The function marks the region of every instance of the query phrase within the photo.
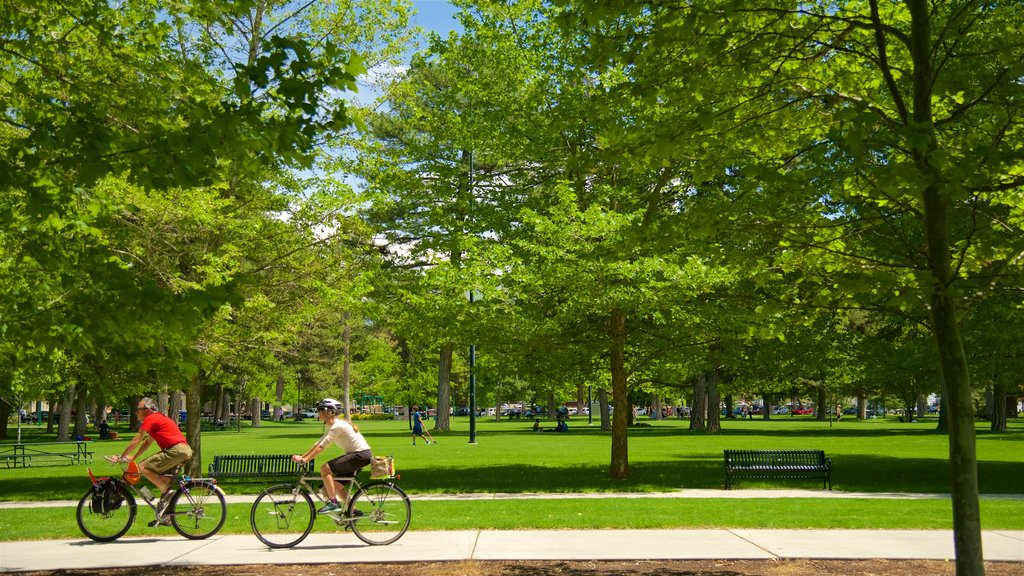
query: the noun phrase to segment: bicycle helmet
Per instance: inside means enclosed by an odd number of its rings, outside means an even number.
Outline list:
[[[325,398],[317,403],[315,407],[318,411],[320,410],[329,411],[335,414],[337,414],[341,412],[342,407],[340,402],[334,399],[329,398]]]

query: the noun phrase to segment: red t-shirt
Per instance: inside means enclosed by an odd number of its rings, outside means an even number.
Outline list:
[[[161,449],[166,449],[180,443],[186,443],[186,439],[174,421],[162,413],[156,412],[152,412],[145,418],[140,426],[140,431],[146,431],[156,442]]]

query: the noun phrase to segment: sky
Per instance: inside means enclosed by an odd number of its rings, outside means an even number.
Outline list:
[[[413,6],[417,13],[412,21],[425,29],[436,32],[443,36],[452,30],[461,30],[461,26],[457,23],[453,17],[457,9],[446,0],[413,0]]]

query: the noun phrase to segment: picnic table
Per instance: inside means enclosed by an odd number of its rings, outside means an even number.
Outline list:
[[[34,465],[69,464],[91,463],[93,452],[88,450],[88,443],[84,441],[53,441],[51,442],[44,442],[0,444],[0,461],[3,461],[7,468],[29,467]]]

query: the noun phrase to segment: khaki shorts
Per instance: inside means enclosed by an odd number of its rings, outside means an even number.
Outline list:
[[[177,465],[191,459],[193,453],[190,447],[185,443],[179,443],[152,455],[143,460],[140,465],[159,474],[169,472]]]

